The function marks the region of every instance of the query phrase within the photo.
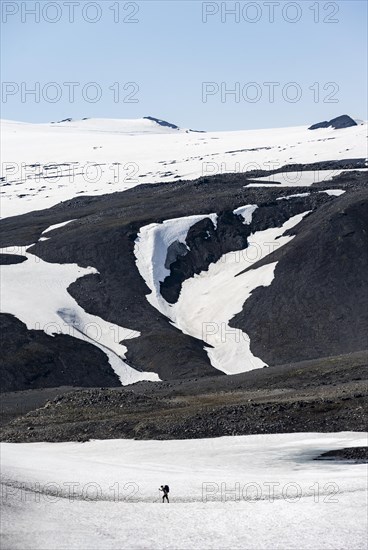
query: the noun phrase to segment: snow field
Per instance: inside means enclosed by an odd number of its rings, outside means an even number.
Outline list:
[[[2,158],[1,207],[1,216],[6,217],[46,208],[80,195],[100,195],[124,190],[142,183],[153,183],[185,179],[194,179],[204,175],[234,172],[243,173],[254,169],[270,170],[292,163],[310,163],[318,161],[366,157],[366,124],[341,130],[325,129],[311,131],[305,126],[299,127],[229,132],[188,133],[184,130],[172,130],[143,119],[131,120],[92,119],[60,124],[30,124],[3,120],[1,126]],[[300,181],[284,182],[285,186],[304,184]],[[320,178],[325,179],[325,172],[320,172]]]
[[[6,548],[18,549],[120,549],[124,548],[207,549],[339,548],[362,549],[366,547],[366,465],[311,460],[326,450],[367,444],[366,434],[349,432],[319,434],[315,433],[241,436],[201,440],[151,441],[115,440],[52,444],[1,444],[3,541]],[[166,482],[170,485],[170,505],[161,505],[158,487]],[[55,493],[47,492],[53,485]],[[121,499],[116,498],[118,487]],[[75,493],[69,493],[72,485]]]

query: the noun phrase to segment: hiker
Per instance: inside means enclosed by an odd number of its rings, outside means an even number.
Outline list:
[[[166,498],[167,502],[168,504],[169,502],[168,494],[169,492],[169,486],[167,485],[161,485],[160,489],[158,490],[163,492],[162,500],[163,504]]]

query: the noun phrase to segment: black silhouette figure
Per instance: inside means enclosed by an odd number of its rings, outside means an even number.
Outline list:
[[[159,489],[162,493],[163,491],[162,502],[164,503],[166,498],[167,503],[169,503],[169,499],[168,495],[169,491],[169,486],[167,485],[161,485],[160,489]]]

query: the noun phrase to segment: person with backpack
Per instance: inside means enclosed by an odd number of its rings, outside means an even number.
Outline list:
[[[166,498],[167,502],[168,504],[169,502],[169,497],[168,499],[169,490],[169,486],[167,485],[161,485],[160,489],[158,490],[163,492],[162,500],[163,504]]]

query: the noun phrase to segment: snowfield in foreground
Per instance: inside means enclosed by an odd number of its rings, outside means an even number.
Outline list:
[[[289,549],[296,548],[311,549],[366,549],[367,518],[366,513],[366,465],[343,462],[317,461],[312,460],[324,451],[367,444],[366,434],[349,432],[319,434],[315,433],[240,436],[201,440],[150,441],[114,440],[52,444],[1,444],[3,547],[9,549],[153,549],[157,548],[172,549]],[[161,505],[158,487],[166,483],[170,485],[170,505]]]

